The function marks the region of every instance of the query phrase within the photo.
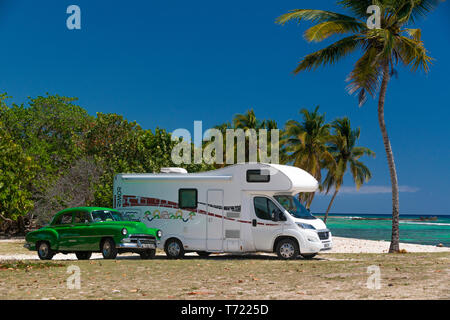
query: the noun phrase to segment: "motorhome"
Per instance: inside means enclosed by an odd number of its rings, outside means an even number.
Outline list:
[[[145,174],[117,174],[114,179],[114,207],[131,220],[140,220],[150,227],[163,230],[159,248],[164,249],[169,258],[182,258],[186,252],[196,252],[201,256],[207,256],[212,253],[224,253],[275,252],[282,259],[293,259],[300,255],[305,258],[311,258],[321,251],[332,249],[332,236],[323,221],[313,216],[298,199],[297,194],[301,192],[315,192],[319,184],[310,174],[299,168],[285,165],[254,163],[244,163],[202,173],[189,173],[183,168],[162,168],[161,173]]]

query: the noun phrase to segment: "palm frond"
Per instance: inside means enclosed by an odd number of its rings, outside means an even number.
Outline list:
[[[403,24],[408,23],[415,23],[419,19],[425,16],[436,8],[442,0],[391,0],[385,2],[389,2],[392,7],[395,8],[395,13],[396,19],[399,23]]]
[[[306,30],[304,34],[305,39],[310,42],[314,41],[319,42],[333,35],[337,35],[352,32],[356,33],[360,32],[366,28],[366,24],[360,22],[355,19],[351,20],[346,19],[344,20],[340,20],[326,21],[315,25]]]
[[[395,40],[395,49],[398,53],[402,61],[406,65],[411,65],[411,70],[415,71],[419,68],[423,68],[423,71],[428,72],[430,63],[434,59],[427,55],[427,51],[424,46],[422,41],[411,39],[407,37],[403,36],[396,36],[394,42]]]
[[[295,21],[299,24],[302,20],[311,21],[317,23],[321,23],[327,21],[345,20],[350,21],[356,21],[356,19],[350,16],[344,15],[329,11],[312,9],[294,9],[285,14],[282,15],[276,19],[276,23],[283,25],[291,21]]]
[[[370,5],[374,4],[372,0],[339,0],[341,1],[337,1],[337,3],[347,9],[354,14],[359,17],[365,19],[367,19],[368,15],[367,14],[367,9]]]
[[[417,41],[421,41],[421,29],[411,29],[405,28],[404,31],[413,39]]]
[[[380,81],[380,76],[382,71],[378,62],[379,57],[378,50],[374,47],[370,47],[356,63],[354,68],[346,80],[349,82],[347,89],[351,95],[359,91],[358,97],[359,101],[359,106],[363,105],[367,98],[367,93],[374,97],[379,87]]]
[[[295,75],[296,74],[302,71],[309,71],[323,65],[329,64],[333,64],[339,60],[355,50],[362,45],[362,41],[359,36],[355,35],[353,36],[346,37],[330,45],[325,48],[310,54],[304,57],[299,63],[297,67],[294,71]]]

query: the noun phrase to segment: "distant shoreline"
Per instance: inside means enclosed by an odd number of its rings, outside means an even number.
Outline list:
[[[329,215],[329,217],[344,219],[349,218],[353,220],[392,220],[392,218],[390,217],[364,217],[358,216],[352,217],[347,214],[347,215],[343,216],[339,216]],[[438,220],[438,216],[419,216],[419,218],[399,218],[399,220],[404,221],[434,221]],[[314,215],[317,217],[324,217],[324,215]]]
[[[390,217],[391,215],[392,214],[380,213],[329,213],[328,217],[345,216],[377,216]],[[446,214],[432,214],[426,213],[428,214],[422,213],[423,214],[417,213],[418,214],[412,213],[402,213],[401,212],[400,217],[420,217],[418,216],[427,217],[435,217],[450,218],[450,213]],[[319,216],[323,217],[326,213],[318,212],[312,212],[313,215],[319,217]]]

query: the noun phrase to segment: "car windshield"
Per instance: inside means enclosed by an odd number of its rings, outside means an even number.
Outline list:
[[[315,219],[315,217],[311,215],[310,211],[306,209],[296,197],[289,195],[279,195],[274,197],[278,202],[281,205],[294,217],[296,218],[307,219]]]
[[[116,211],[101,210],[97,210],[92,212],[92,216],[94,221],[96,222],[105,221],[128,221],[121,214],[120,212]]]

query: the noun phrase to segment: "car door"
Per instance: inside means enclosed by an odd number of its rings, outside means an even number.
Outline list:
[[[252,234],[255,247],[257,251],[272,251],[273,239],[282,232],[284,221],[273,221],[273,214],[278,213],[279,209],[272,200],[265,196],[253,196],[253,214],[254,216],[252,220]]]
[[[59,250],[66,250],[68,251],[73,249],[76,245],[77,240],[73,228],[73,212],[65,213],[58,217],[53,226],[54,230],[58,233],[59,242],[58,240]]]
[[[81,211],[74,212],[73,222],[73,226],[74,230],[73,234],[76,239],[75,245],[74,249],[83,251],[90,250],[98,249],[99,245],[98,244],[98,240],[93,232],[92,221],[89,211]]]

